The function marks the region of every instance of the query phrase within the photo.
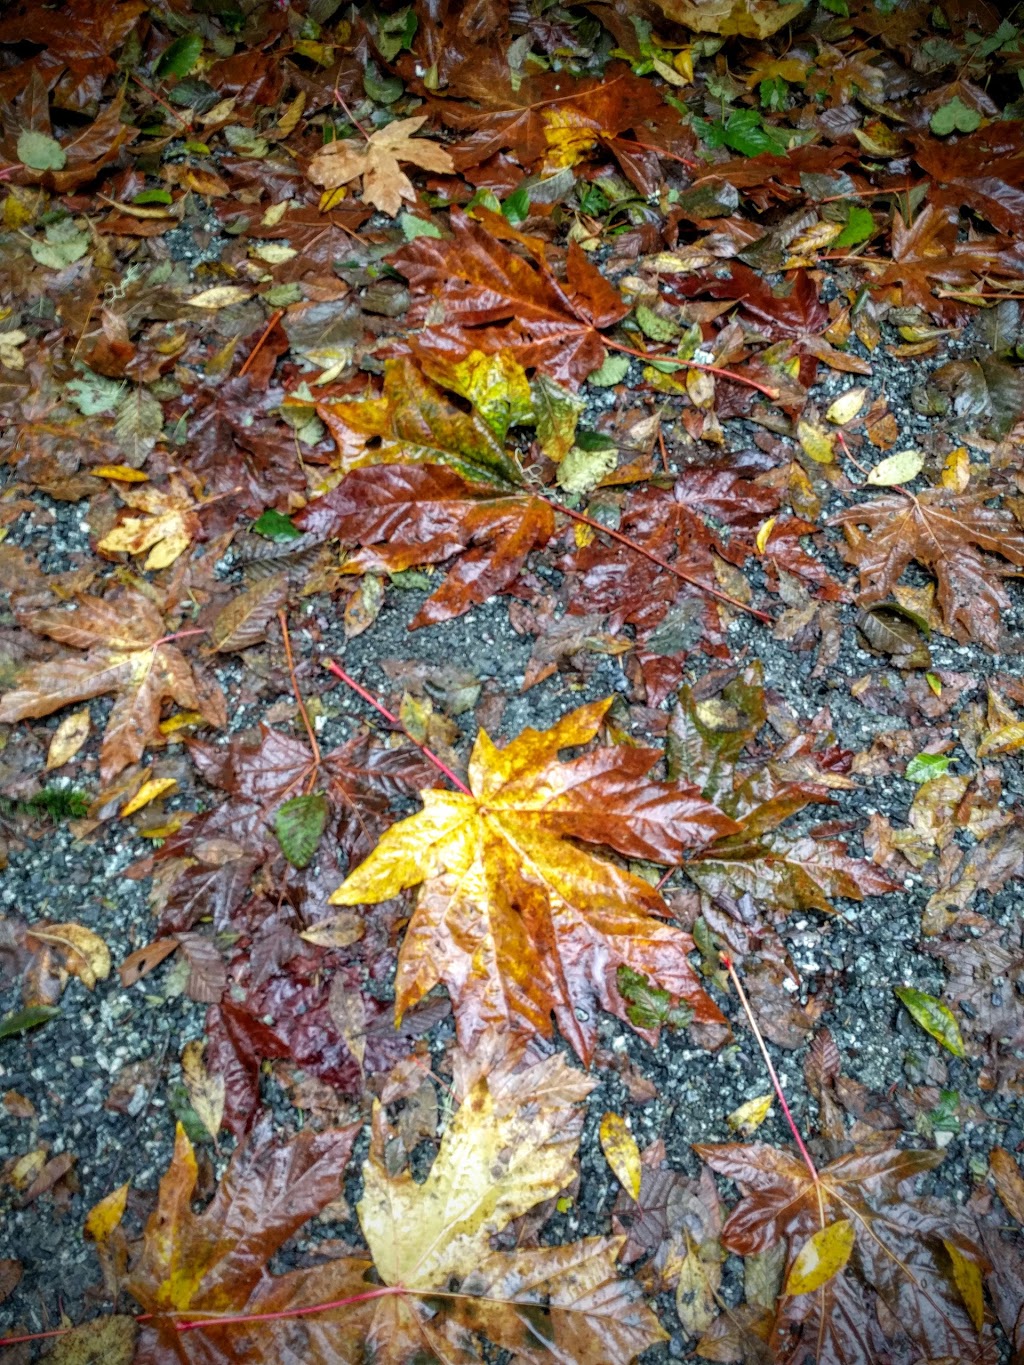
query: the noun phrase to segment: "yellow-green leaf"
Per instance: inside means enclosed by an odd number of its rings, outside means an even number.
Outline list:
[[[915,1021],[929,1034],[956,1056],[961,1058],[966,1055],[959,1025],[952,1011],[943,1003],[935,997],[908,986],[895,988],[895,993]]]
[[[876,486],[896,486],[909,482],[919,474],[924,464],[924,455],[920,450],[908,449],[891,455],[872,468],[867,475],[867,483]]]

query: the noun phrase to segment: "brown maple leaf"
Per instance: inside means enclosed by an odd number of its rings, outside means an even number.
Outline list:
[[[312,182],[328,190],[335,189],[361,177],[363,199],[393,218],[398,213],[404,200],[415,201],[416,191],[398,163],[407,162],[430,171],[441,173],[453,172],[455,167],[450,154],[444,147],[414,135],[427,121],[426,114],[398,120],[372,133],[360,144],[356,140],[331,142],[319,150],[312,158],[307,173]]]
[[[625,317],[630,307],[573,241],[568,249],[565,284],[556,280],[546,265],[543,242],[527,238],[537,264],[524,260],[484,228],[454,209],[450,220],[453,236],[449,241],[420,236],[396,252],[390,259],[408,280],[415,298],[407,320],[416,351],[447,356],[453,353],[511,351],[524,369],[539,367],[563,382],[577,384],[602,364],[606,353],[599,334]],[[431,321],[439,308],[445,321]]]
[[[199,1173],[191,1144],[179,1125],[174,1157],[161,1183],[158,1206],[133,1253],[125,1288],[149,1312],[136,1360],[154,1365],[161,1361],[262,1361],[354,1362],[371,1358],[383,1365],[479,1359],[486,1341],[519,1359],[624,1365],[666,1336],[632,1282],[619,1278],[614,1261],[625,1238],[591,1237],[575,1243],[504,1252],[492,1250],[492,1237],[542,1201],[558,1196],[573,1180],[586,1096],[594,1085],[555,1055],[542,1060],[502,1062],[468,1085],[462,1103],[448,1126],[428,1177],[418,1184],[407,1171],[396,1174],[384,1157],[389,1128],[378,1106],[357,1214],[371,1255],[351,1255],[273,1276],[267,1264],[290,1237],[341,1195],[343,1175],[359,1125],[317,1133],[303,1131],[285,1147],[273,1147],[262,1127],[236,1152],[210,1205],[198,1215],[191,1209]],[[204,1316],[230,1319],[205,1328]],[[191,1329],[180,1332],[182,1314],[191,1319]]]
[[[433,465],[396,465],[355,470],[321,499],[314,500],[294,519],[300,528],[320,538],[334,537],[363,546],[347,558],[342,569],[347,572],[400,571],[418,564],[438,563],[462,552],[442,585],[428,598],[409,625],[411,629],[452,619],[507,588],[520,572],[530,551],[548,544],[555,531],[554,513],[545,499],[523,493],[500,493],[466,481],[447,469]]]
[[[217,684],[200,677],[166,632],[163,617],[150,600],[138,592],[128,591],[105,598],[82,595],[73,611],[49,610],[29,615],[25,622],[33,631],[88,653],[29,665],[19,677],[18,686],[0,698],[0,721],[7,722],[48,715],[68,704],[112,692],[117,693],[101,746],[101,776],[108,782],[124,767],[139,759],[148,742],[158,737],[161,704],[169,698],[186,710],[199,711],[212,726],[226,725],[225,701]]]
[[[998,651],[1002,632],[1001,619],[1012,603],[1000,580],[1013,571],[990,556],[999,556],[1017,569],[1024,568],[1024,530],[1009,510],[988,505],[995,495],[992,489],[966,494],[943,488],[931,488],[915,495],[904,490],[844,509],[829,520],[831,525],[842,525],[847,539],[846,558],[859,569],[861,590],[859,601],[864,605],[876,604],[890,594],[906,568],[913,560],[932,571],[937,581],[937,596],[946,631],[961,641],[976,640]]]
[[[696,1153],[720,1174],[738,1182],[744,1196],[725,1224],[721,1241],[729,1251],[745,1256],[763,1252],[788,1238],[790,1275],[805,1244],[823,1229],[845,1224],[846,1260],[841,1259],[828,1279],[823,1257],[815,1286],[780,1297],[770,1343],[778,1360],[814,1360],[817,1365],[866,1365],[884,1358],[901,1341],[912,1348],[912,1358],[946,1358],[978,1365],[996,1360],[990,1325],[983,1322],[982,1285],[987,1261],[977,1244],[974,1220],[954,1206],[913,1193],[916,1180],[944,1160],[941,1150],[900,1150],[891,1144],[892,1134],[879,1134],[877,1142],[841,1156],[819,1171],[817,1183],[799,1156],[764,1144],[695,1145]],[[803,1263],[814,1265],[813,1245]]]
[[[584,705],[543,733],[529,729],[501,750],[481,731],[469,765],[470,792],[423,792],[423,810],[389,829],[368,859],[332,894],[331,903],[352,905],[389,899],[405,888],[424,884],[401,949],[395,989],[398,1016],[440,982],[452,997],[460,1040],[468,1048],[488,1034],[511,1029],[550,1035],[552,1012],[563,1034],[584,1061],[593,1054],[599,1006],[628,1019],[615,975],[621,965],[642,973],[691,1007],[698,1022],[721,1025],[722,1015],[698,983],[685,955],[693,948],[690,936],[663,922],[664,902],[648,884],[615,864],[566,841],[609,845],[624,856],[676,863],[687,847],[737,827],[691,786],[661,783],[645,776],[660,757],[659,751],[628,746],[599,747],[567,763],[559,762],[558,751],[593,741],[611,700]]]

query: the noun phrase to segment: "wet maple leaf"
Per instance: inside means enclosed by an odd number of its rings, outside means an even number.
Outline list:
[[[140,517],[126,517],[99,542],[96,548],[114,553],[123,552],[139,555],[149,551],[144,567],[147,571],[166,568],[184,552],[200,530],[200,521],[192,498],[182,479],[172,476],[166,490],[151,486],[120,485],[118,489],[122,501],[129,507],[144,514]]]
[[[592,741],[611,703],[610,699],[576,709],[547,731],[527,730],[501,750],[481,731],[469,764],[471,792],[423,792],[424,809],[388,830],[368,859],[332,894],[331,903],[352,905],[386,899],[409,887],[424,884],[400,952],[395,990],[398,1017],[440,981],[452,997],[460,1040],[466,1048],[488,1033],[509,1029],[550,1034],[552,1012],[562,1033],[584,1061],[593,1054],[598,1005],[627,1020],[627,1008],[615,980],[622,965],[643,973],[691,1007],[698,1022],[721,1024],[721,1014],[701,988],[685,956],[692,946],[690,936],[660,921],[665,905],[652,887],[620,867],[566,841],[609,845],[624,856],[676,863],[688,847],[737,827],[691,786],[660,783],[645,776],[661,756],[658,751],[629,746],[599,747],[569,762],[559,762],[558,751]]]
[[[1018,569],[1024,568],[1024,530],[1009,510],[988,505],[995,494],[990,490],[964,494],[942,488],[931,488],[915,495],[902,491],[844,509],[829,520],[832,525],[842,525],[847,539],[846,556],[859,570],[861,590],[859,601],[868,606],[887,597],[910,562],[917,562],[931,571],[937,580],[937,598],[946,631],[961,641],[974,639],[997,651],[1002,633],[1001,619],[1012,603],[999,579],[1013,572],[994,555]]]
[[[398,163],[405,162],[436,173],[452,173],[455,167],[449,152],[439,144],[413,136],[427,121],[426,114],[395,121],[371,134],[361,143],[355,139],[328,143],[313,156],[308,171],[309,179],[328,190],[335,189],[361,177],[363,199],[391,217],[397,215],[404,200],[415,201],[416,191]]]
[[[498,436],[475,409],[467,414],[407,356],[386,362],[383,389],[380,397],[348,402],[320,403],[316,409],[336,441],[343,468],[347,470],[366,465],[428,463],[446,465],[465,478],[502,487],[522,487],[524,474],[515,456],[507,452]]]
[[[971,1320],[980,1303],[986,1259],[977,1244],[974,1220],[950,1204],[914,1194],[914,1182],[943,1161],[941,1150],[897,1150],[888,1134],[879,1134],[877,1144],[856,1149],[819,1170],[820,1186],[816,1186],[800,1156],[763,1144],[695,1145],[696,1153],[720,1174],[738,1182],[744,1196],[726,1222],[721,1239],[727,1250],[745,1256],[765,1251],[787,1237],[790,1266],[805,1243],[824,1226],[848,1219],[854,1230],[854,1252],[845,1267],[820,1287],[780,1299],[771,1344],[779,1361],[814,1361],[816,1365],[872,1365],[902,1341],[914,1348],[911,1358],[948,1359],[979,1364],[996,1359],[990,1327]]]
[[[384,1155],[389,1129],[378,1106],[358,1214],[372,1257],[352,1255],[273,1277],[267,1263],[284,1242],[341,1193],[341,1179],[358,1126],[315,1134],[305,1131],[284,1147],[270,1147],[263,1129],[235,1154],[210,1206],[199,1215],[191,1211],[198,1169],[190,1143],[180,1128],[171,1165],[161,1183],[159,1201],[130,1266],[126,1289],[155,1317],[146,1324],[136,1359],[143,1363],[302,1360],[312,1363],[378,1361],[382,1365],[479,1359],[484,1340],[524,1361],[601,1362],[623,1365],[666,1336],[630,1281],[619,1279],[614,1262],[625,1238],[592,1237],[573,1244],[495,1253],[490,1240],[516,1218],[570,1185],[584,1116],[582,1102],[594,1085],[557,1055],[514,1068],[505,1062],[471,1085],[447,1129],[426,1182],[391,1172]],[[170,1314],[239,1316],[239,1323],[179,1332]]]
[[[461,553],[441,587],[429,597],[410,624],[410,629],[454,618],[506,588],[518,575],[530,551],[548,543],[555,531],[553,508],[541,498],[523,493],[503,494],[466,481],[438,465],[395,465],[387,467],[355,470],[325,496],[310,503],[295,519],[297,526],[319,538],[336,537],[363,547],[346,558],[345,571],[400,571],[418,564],[437,563]]]
[[[48,715],[66,705],[112,692],[117,694],[101,745],[101,776],[108,782],[125,766],[138,760],[150,740],[158,737],[161,704],[170,698],[185,710],[199,711],[209,723],[219,727],[227,723],[223,695],[215,684],[198,678],[188,660],[167,635],[162,615],[148,598],[132,590],[105,599],[83,594],[73,610],[52,609],[27,616],[25,623],[34,631],[87,653],[29,665],[18,678],[18,686],[0,698],[0,721],[7,722]]]
[[[794,838],[777,827],[810,804],[828,801],[831,788],[854,786],[850,780],[824,766],[810,735],[801,735],[771,754],[743,761],[744,752],[751,748],[767,717],[760,667],[755,665],[723,689],[720,697],[698,702],[689,686],[683,688],[669,724],[667,753],[669,774],[691,782],[741,825],[739,831],[717,838],[689,854],[684,865],[688,877],[710,895],[730,903],[744,894],[783,911],[812,908],[831,914],[831,897],[840,896],[856,900],[893,890],[896,884],[872,863],[851,857],[841,841],[806,836]]]
[[[601,365],[606,354],[599,333],[622,319],[630,308],[573,241],[568,249],[565,284],[555,280],[544,260],[543,243],[531,241],[538,263],[525,260],[477,223],[453,209],[450,220],[453,236],[448,240],[419,237],[392,255],[392,262],[407,278],[415,296],[408,320],[417,351],[462,357],[475,349],[488,353],[510,350],[525,369],[540,367],[562,382],[576,384]],[[438,306],[443,312],[444,322],[431,322],[429,316]]]

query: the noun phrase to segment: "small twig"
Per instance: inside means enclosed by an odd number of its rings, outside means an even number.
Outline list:
[[[744,386],[755,389],[774,401],[780,397],[779,391],[726,368],[677,358],[663,353],[642,352],[604,336],[602,340],[604,344],[616,350],[646,361],[659,360],[667,360],[682,368],[694,369],[718,375]]]
[[[223,1316],[206,1319],[192,1319],[175,1323],[175,1329],[180,1333],[222,1326],[248,1325],[254,1323],[276,1321],[323,1313],[354,1304],[384,1297],[409,1293],[401,1286],[384,1286],[364,1293],[332,1301],[272,1312]]]
[[[452,783],[463,794],[472,795],[470,788],[429,748],[414,738],[408,731],[400,719],[387,709],[383,704],[342,669],[332,660],[326,659],[322,661],[325,668],[344,682],[364,700],[373,707],[392,724],[402,731],[406,736]]]
[[[672,575],[705,593],[751,615],[766,624],[774,624],[773,618],[766,613],[754,608],[725,592],[702,582],[618,531],[543,494],[537,494],[557,511],[608,536],[614,540],[644,557]]]
[[[192,124],[181,117],[170,104],[133,72],[129,72],[129,77],[166,110],[185,132],[192,133]]]
[[[193,628],[176,632],[160,638],[147,648],[153,650],[163,645],[185,637],[207,634],[208,632],[206,628]]]
[[[726,954],[720,954],[720,960],[731,978],[740,1002],[758,1044],[775,1092],[786,1120],[815,1187],[818,1202],[821,1225],[825,1227],[823,1195],[818,1171],[789,1108],[782,1086],[767,1049],[764,1039],[755,1019],[742,984],[731,957]]]
[[[314,728],[310,720],[297,680],[285,611],[282,609],[277,612],[281,628],[287,662],[292,688],[308,737],[315,765],[319,766],[322,759]]]
[[[655,152],[658,156],[678,162],[690,169],[701,169],[701,163],[694,161],[683,156],[636,139],[626,139],[617,135],[610,140],[622,143],[625,147],[633,146]]]
[[[252,366],[259,352],[266,342],[273,329],[284,315],[285,309],[278,309],[273,313],[260,337],[247,357],[239,371],[239,377],[244,376]]]
[[[335,103],[339,104],[353,125],[363,137],[366,142],[370,143],[370,136],[352,112],[338,88],[336,84],[332,92]]]

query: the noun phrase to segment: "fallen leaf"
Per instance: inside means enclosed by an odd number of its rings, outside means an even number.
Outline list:
[[[392,218],[398,214],[403,200],[416,201],[416,190],[398,163],[406,162],[437,173],[451,173],[456,169],[451,155],[442,145],[414,136],[427,121],[426,114],[397,120],[373,132],[360,143],[355,139],[330,142],[315,153],[310,162],[307,173],[312,182],[330,191],[361,177],[363,199]]]
[[[689,785],[659,783],[644,776],[659,758],[657,751],[625,746],[599,748],[565,764],[558,761],[558,751],[592,741],[611,701],[581,707],[544,732],[528,730],[501,751],[481,731],[468,766],[472,793],[424,791],[423,810],[388,829],[369,858],[330,897],[331,903],[353,905],[387,899],[405,888],[425,883],[400,952],[395,990],[397,1018],[440,982],[451,994],[461,1045],[469,1047],[488,1033],[518,1029],[550,1036],[552,1012],[575,1052],[586,1061],[595,1046],[598,1005],[626,1019],[628,1010],[616,983],[616,968],[627,965],[687,1002],[701,1022],[720,1023],[721,1014],[699,986],[686,958],[690,936],[659,921],[663,903],[647,884],[621,868],[565,842],[565,838],[608,844],[624,855],[676,863],[686,847],[736,826]]]

